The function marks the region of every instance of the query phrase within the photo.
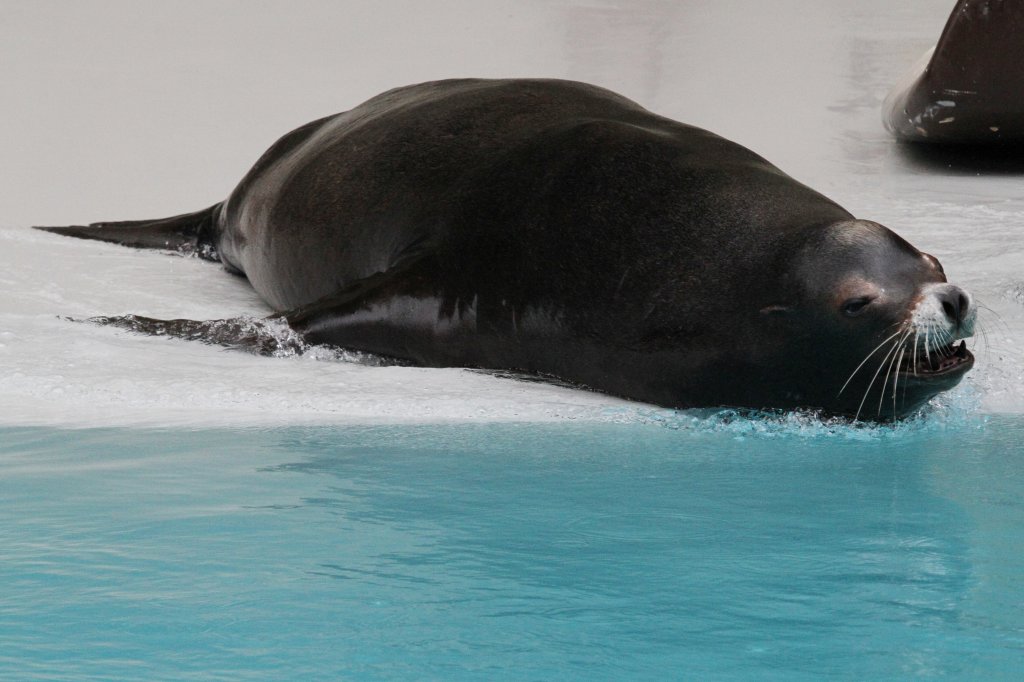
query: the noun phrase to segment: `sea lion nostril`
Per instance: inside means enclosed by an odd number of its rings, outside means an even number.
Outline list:
[[[957,286],[950,286],[938,293],[938,297],[944,312],[951,322],[959,326],[963,321],[965,315],[969,308],[969,300],[965,292]]]

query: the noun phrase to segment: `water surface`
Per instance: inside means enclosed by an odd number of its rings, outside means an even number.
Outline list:
[[[1024,421],[1014,416],[874,429],[703,421],[673,429],[651,424],[382,426],[174,431],[163,430],[6,428],[0,434],[0,583],[0,676],[21,679],[773,679],[1014,678],[1024,651],[1024,558]]]
[[[882,130],[879,107],[890,86],[936,39],[954,1],[548,0],[449,2],[139,2],[131,0],[0,2],[0,119],[0,586],[0,678],[16,680],[555,679],[1018,679],[1024,652],[1024,510],[1024,280],[1020,242],[1024,205],[1019,174],[910,156]],[[692,417],[587,392],[460,371],[265,358],[72,323],[63,318],[126,314],[209,319],[268,313],[246,282],[208,263],[35,232],[28,225],[152,218],[196,210],[222,200],[267,146],[290,129],[402,84],[464,76],[542,76],[585,80],[622,93],[655,112],[710,129],[748,147],[863,218],[882,222],[940,261],[983,305],[977,367],[958,390],[933,402],[925,417],[895,429],[857,428],[793,418]]]

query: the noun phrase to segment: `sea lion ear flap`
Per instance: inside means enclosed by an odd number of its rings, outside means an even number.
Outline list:
[[[760,310],[760,314],[764,316],[774,317],[784,315],[790,313],[793,307],[780,304],[775,304],[764,307]]]

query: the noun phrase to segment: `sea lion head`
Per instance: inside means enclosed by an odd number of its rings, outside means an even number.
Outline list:
[[[857,418],[889,420],[910,415],[935,395],[957,385],[975,361],[964,340],[973,336],[978,307],[968,291],[948,281],[938,259],[920,251],[886,227],[870,221],[854,220],[831,224],[806,235],[782,276],[783,301],[763,308],[761,314],[786,330],[792,342],[787,349],[788,357],[776,359],[786,369],[779,374],[790,383],[790,401]]]

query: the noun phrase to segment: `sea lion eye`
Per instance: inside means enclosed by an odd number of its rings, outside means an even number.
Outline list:
[[[842,304],[842,311],[844,315],[852,317],[861,314],[873,300],[873,297],[865,296],[858,297],[849,299]]]

